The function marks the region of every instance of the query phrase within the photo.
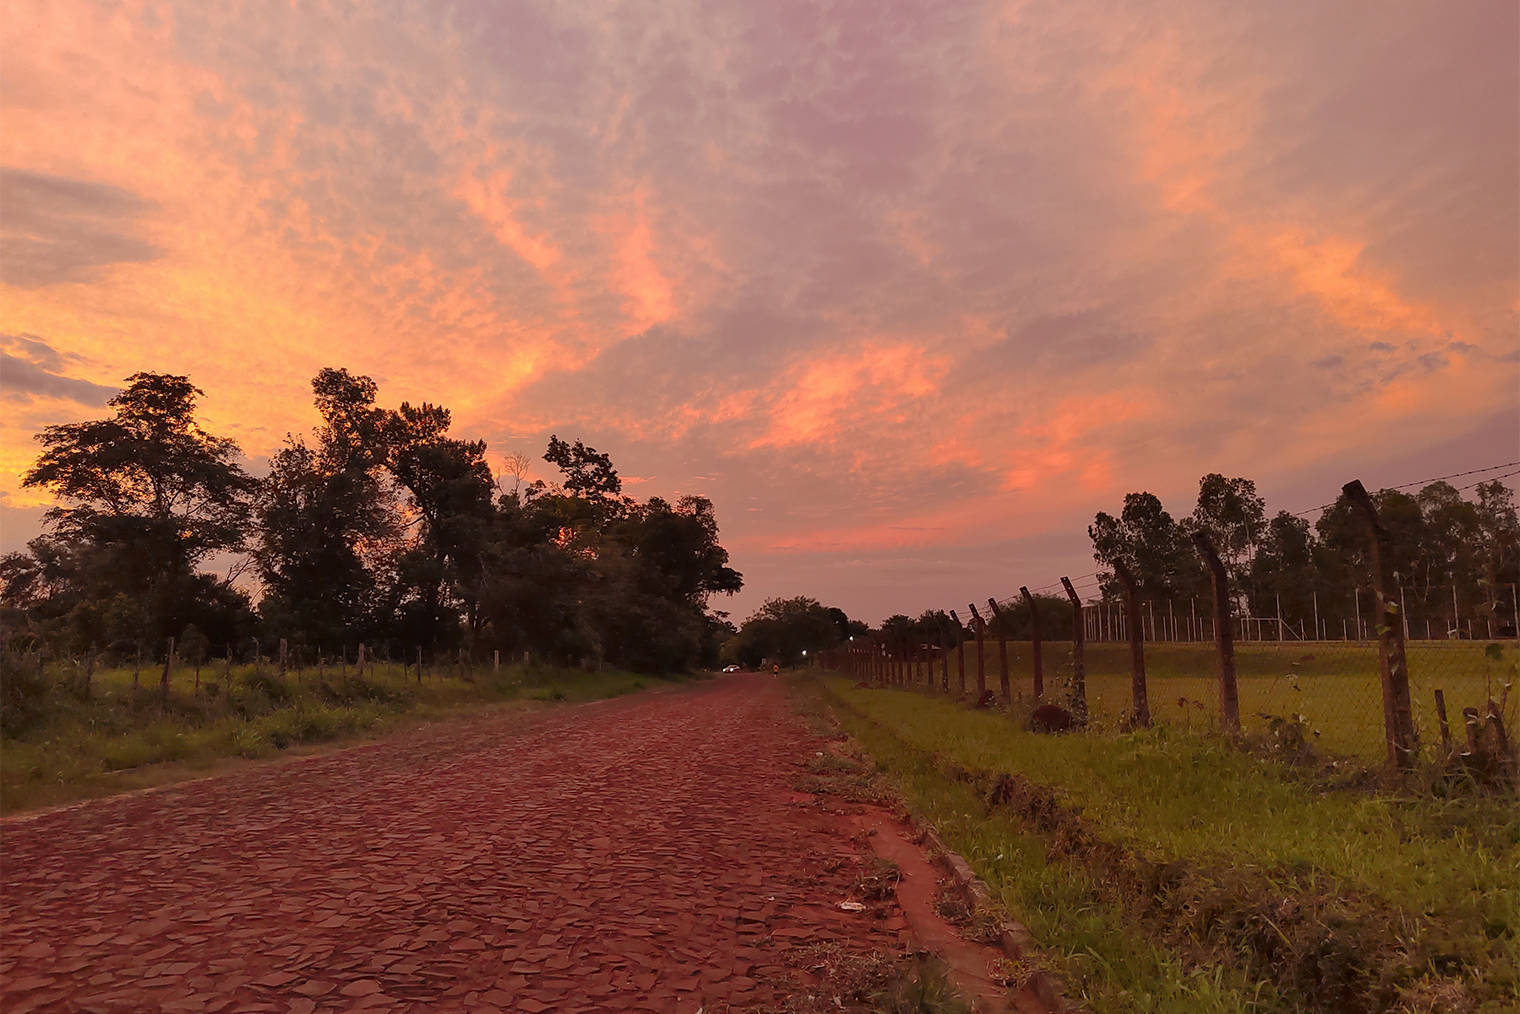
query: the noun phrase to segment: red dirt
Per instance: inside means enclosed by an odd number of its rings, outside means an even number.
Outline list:
[[[838,910],[859,869],[848,823],[799,804],[789,788],[797,760],[816,749],[771,677],[743,675],[680,692],[433,728],[425,734],[5,822],[0,831],[5,866],[0,904],[0,999],[7,1014],[38,1010],[227,1011],[658,1011],[688,1014],[722,1000],[740,1008],[774,1002],[788,978],[808,982],[799,952],[813,943],[833,942],[857,953],[903,949],[909,934],[895,905],[882,920]]]

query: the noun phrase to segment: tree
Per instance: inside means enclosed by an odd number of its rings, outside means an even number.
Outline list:
[[[738,634],[727,646],[735,658],[753,668],[767,659],[789,665],[799,662],[804,651],[814,653],[837,645],[840,641],[839,628],[827,609],[816,600],[805,597],[769,599],[743,623]]]
[[[382,470],[387,454],[384,410],[375,407],[376,384],[369,378],[330,368],[318,372],[311,385],[322,421],[315,450],[293,436],[271,460],[269,474],[261,484],[258,504],[259,538],[255,556],[266,591],[259,608],[273,634],[317,646],[361,639],[378,625],[380,578],[396,549],[400,523],[395,495]]]
[[[233,440],[208,434],[194,421],[195,402],[203,393],[182,376],[139,373],[128,378],[128,388],[107,403],[116,410],[112,419],[47,427],[37,438],[47,449],[23,478],[23,486],[44,488],[61,502],[45,515],[55,537],[118,550],[127,583],[140,589],[166,573],[184,574],[213,553],[241,549],[249,531],[255,482],[236,464],[241,451]]]
[[[1254,481],[1243,478],[1228,478],[1218,473],[1209,473],[1200,479],[1197,503],[1189,521],[1191,528],[1207,533],[1227,566],[1233,583],[1239,588],[1248,585],[1250,559],[1267,528],[1264,499],[1257,494]]]
[[[609,456],[586,446],[578,438],[572,446],[552,435],[543,460],[556,465],[565,475],[564,490],[571,495],[594,501],[604,501],[617,497],[621,492],[621,480],[613,466]]]
[[[1510,585],[1511,596],[1520,580],[1520,522],[1514,502],[1514,493],[1498,480],[1477,485],[1477,529],[1475,533],[1478,581],[1481,585],[1486,609],[1492,614],[1497,610],[1502,586]]]
[[[478,631],[481,621],[478,608],[487,534],[493,514],[492,494],[496,485],[485,458],[486,442],[453,439],[446,435],[451,422],[448,409],[425,403],[416,408],[405,402],[385,419],[388,470],[408,493],[407,504],[419,523],[414,546],[397,565],[411,597],[401,605],[410,617],[409,633],[428,644],[453,640],[461,606],[469,630]]]
[[[673,506],[662,498],[652,497],[646,504],[632,508],[612,535],[647,567],[658,594],[689,605],[703,606],[712,593],[734,594],[743,587],[743,575],[728,566],[728,552],[718,543],[718,528],[713,503],[704,496],[684,496]]]
[[[151,648],[192,622],[204,630],[227,635],[247,624],[247,599],[242,593],[195,568],[214,553],[242,550],[252,527],[254,482],[237,463],[240,453],[235,441],[206,433],[195,420],[196,398],[204,394],[182,376],[138,372],[127,379],[127,388],[108,403],[115,411],[110,419],[47,427],[38,437],[46,450],[23,478],[23,485],[47,489],[59,503],[45,514],[50,534],[31,548],[34,556],[51,559],[54,587],[49,597],[53,613],[68,613],[85,601],[103,606],[125,596],[133,609],[114,608],[118,633]],[[132,632],[121,628],[134,615]]]
[[[1307,621],[1305,632],[1312,633],[1317,593],[1322,591],[1317,556],[1318,549],[1308,521],[1284,511],[1274,516],[1260,532],[1255,555],[1250,564],[1249,600],[1251,616],[1274,616],[1280,606],[1284,620],[1292,626]],[[1322,604],[1328,611],[1332,600],[1328,596]],[[1346,596],[1337,594],[1334,599],[1337,605]]]
[[[1199,583],[1196,555],[1187,543],[1186,534],[1152,493],[1127,493],[1120,518],[1099,512],[1087,532],[1093,543],[1095,560],[1102,566],[1111,566],[1116,559],[1123,560],[1135,576],[1141,595],[1152,598],[1162,598],[1186,593]],[[1111,574],[1103,577],[1106,594],[1117,595],[1117,584]]]

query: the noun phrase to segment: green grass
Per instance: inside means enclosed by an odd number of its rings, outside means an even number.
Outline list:
[[[1271,717],[1302,715],[1319,750],[1380,763],[1385,755],[1382,696],[1377,648],[1375,642],[1246,642],[1235,647],[1242,724],[1247,732],[1265,732]],[[1455,740],[1465,742],[1460,709],[1485,706],[1490,697],[1503,703],[1508,728],[1516,728],[1520,707],[1520,685],[1506,694],[1505,685],[1516,682],[1514,647],[1501,648],[1501,659],[1490,658],[1488,644],[1457,641],[1410,641],[1407,651],[1413,712],[1420,739],[1430,756],[1440,740],[1433,691],[1443,690]],[[1215,650],[1212,644],[1155,642],[1146,644],[1147,694],[1154,721],[1190,728],[1217,724],[1218,706]],[[1132,705],[1128,644],[1105,642],[1085,646],[1089,709],[1098,724],[1112,728]],[[1059,700],[1071,676],[1071,642],[1046,642],[1043,652],[1045,679]],[[1008,642],[1010,673],[1016,693],[1033,694],[1032,656],[1029,642]],[[997,642],[986,642],[985,666],[989,688],[998,689],[1000,677]],[[968,686],[975,683],[976,657],[974,641],[965,646]],[[951,654],[951,683],[957,687],[957,661]]]
[[[80,674],[72,667],[49,665],[46,675],[51,688],[40,701],[41,715],[18,735],[0,737],[0,812],[8,813],[177,780],[213,769],[232,758],[258,759],[317,744],[381,734],[402,724],[438,720],[491,707],[527,707],[532,702],[582,702],[636,692],[651,684],[667,685],[673,681],[617,671],[592,672],[518,667],[428,670],[422,683],[398,665],[376,665],[360,678],[351,665],[343,674],[333,667],[281,675],[271,666],[235,666],[230,673],[219,662],[202,668],[200,691],[196,691],[193,666],[176,669],[167,701],[160,695],[157,670],[145,670],[135,690],[131,668],[95,671],[88,699],[81,693]]]
[[[941,826],[952,844],[1027,923],[1099,1011],[1274,1009],[1273,986],[1198,967],[1144,933],[1093,880],[1102,874],[1052,850],[1051,842],[1003,810],[988,810],[974,788],[946,777],[944,767],[1016,772],[1056,793],[1097,837],[1159,862],[1180,861],[1202,870],[1306,873],[1316,890],[1371,898],[1415,918],[1430,945],[1459,955],[1486,978],[1476,987],[1502,1009],[1520,999],[1515,978],[1520,975],[1517,825],[1513,800],[1481,796],[1442,802],[1347,790],[1325,791],[1280,765],[1263,763],[1208,733],[1167,727],[1122,736],[1108,731],[1050,737],[1023,732],[1001,713],[977,712],[923,693],[855,689],[847,679],[825,678],[826,691],[845,706],[840,717],[873,755],[902,782],[910,804]]]

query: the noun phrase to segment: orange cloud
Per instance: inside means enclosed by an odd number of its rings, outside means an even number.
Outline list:
[[[843,426],[858,426],[868,416],[895,423],[906,421],[905,409],[911,402],[934,395],[949,364],[947,357],[934,357],[915,345],[866,343],[857,352],[812,358],[794,367],[787,377],[774,386],[769,430],[750,443],[752,448],[835,442]]]

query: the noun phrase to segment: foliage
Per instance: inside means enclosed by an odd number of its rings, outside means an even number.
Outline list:
[[[245,594],[197,569],[212,554],[241,550],[252,529],[255,483],[236,462],[240,453],[234,441],[205,433],[194,420],[195,401],[202,393],[181,376],[140,373],[128,378],[128,387],[108,403],[115,411],[110,419],[48,427],[37,437],[46,449],[24,477],[24,485],[46,489],[58,502],[46,514],[49,533],[1,562],[5,637],[45,641],[56,650],[153,648],[191,623],[219,639],[234,640],[246,631],[252,614]]]
[[[622,483],[607,453],[553,436],[544,457],[565,475],[562,485],[521,484],[526,456],[514,454],[514,489],[499,498],[484,442],[453,437],[449,409],[428,403],[380,407],[374,380],[329,367],[311,385],[322,423],[308,440],[290,435],[259,483],[240,470],[234,442],[205,433],[193,419],[197,390],[183,377],[137,374],[116,400],[114,419],[49,428],[40,437],[48,448],[26,479],[58,497],[47,537],[0,561],[7,642],[152,658],[191,624],[204,636],[212,654],[273,655],[282,640],[292,652],[350,654],[360,642],[384,656],[439,658],[525,652],[564,664],[623,665],[645,672],[678,671],[717,661],[718,640],[731,629],[707,605],[712,594],[734,594],[744,583],[721,546],[714,504],[700,496],[640,501],[621,495]],[[197,568],[210,554],[248,548],[263,591],[256,614],[244,593]]]
[[[1512,880],[1517,846],[1512,800],[1482,794],[1444,800],[1410,798],[1352,786],[1330,791],[1295,765],[1264,762],[1216,737],[1163,727],[1122,735],[1043,736],[1022,732],[1004,717],[917,695],[854,689],[838,679],[827,681],[828,692],[860,714],[840,716],[886,769],[904,779],[913,805],[928,817],[1055,954],[1062,970],[1097,1009],[1126,1009],[1118,994],[1164,996],[1223,959],[1243,1009],[1252,1009],[1253,988],[1274,992],[1274,983],[1312,994],[1346,956],[1378,989],[1417,989],[1422,955],[1436,977],[1453,976],[1481,1010],[1509,1009],[1520,986],[1520,899]],[[1021,772],[1032,792],[1027,813],[1003,804],[967,772]],[[1293,965],[1300,945],[1318,933],[1327,965]],[[1156,1009],[1210,1009],[1181,995]],[[1359,1009],[1338,999],[1320,997],[1319,1009]],[[1290,962],[1267,972],[1264,962]]]
[[[851,629],[847,616],[844,626],[836,618],[842,611],[824,606],[816,600],[805,597],[769,599],[743,623],[736,636],[724,646],[725,656],[752,668],[765,664],[795,665],[803,659],[805,653],[813,654],[838,645],[846,636],[841,631]]]
[[[1369,607],[1369,533],[1363,513],[1342,493],[1313,523],[1282,510],[1269,519],[1253,481],[1214,474],[1201,477],[1196,507],[1188,518],[1176,522],[1154,494],[1128,493],[1119,518],[1100,511],[1089,529],[1096,561],[1105,568],[1122,559],[1135,575],[1143,599],[1181,599],[1209,594],[1207,574],[1189,536],[1196,531],[1207,532],[1226,563],[1238,608],[1255,616],[1280,616],[1311,640],[1316,616],[1353,617]],[[1511,490],[1498,481],[1477,484],[1474,501],[1446,482],[1431,482],[1414,495],[1386,489],[1372,495],[1388,535],[1388,566],[1404,596],[1412,624],[1429,619],[1443,632],[1475,624],[1473,634],[1513,630],[1515,585],[1520,579],[1520,526]],[[1111,574],[1103,574],[1105,597],[1118,599],[1122,594]],[[1362,588],[1361,606],[1353,596]]]

